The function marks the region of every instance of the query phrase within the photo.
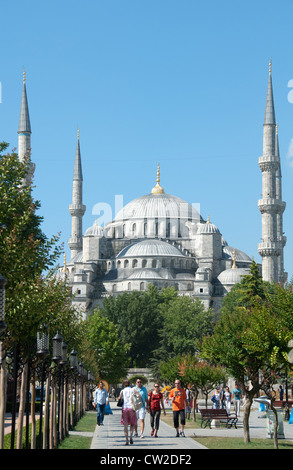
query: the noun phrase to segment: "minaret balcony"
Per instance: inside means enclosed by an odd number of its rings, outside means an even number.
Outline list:
[[[283,213],[285,209],[286,203],[275,198],[263,198],[259,200],[258,201],[258,206],[261,213]]]
[[[258,161],[260,168],[262,172],[269,171],[267,172],[275,171],[278,169],[279,165],[279,158],[274,155],[266,155],[259,157]]]
[[[86,206],[82,204],[70,204],[69,207],[69,211],[71,216],[73,216],[80,217],[84,215],[86,208]]]
[[[263,257],[270,256],[280,256],[282,249],[282,244],[279,242],[263,242],[258,244],[258,250],[259,254]]]

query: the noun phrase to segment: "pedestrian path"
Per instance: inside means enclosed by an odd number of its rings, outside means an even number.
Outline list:
[[[189,435],[193,436],[193,432],[188,429],[185,433],[186,437],[181,437],[177,438],[175,429],[161,420],[158,435],[158,439],[150,436],[151,431],[149,414],[146,415],[145,424],[145,429],[144,438],[133,438],[134,442],[132,445],[125,446],[124,426],[120,424],[121,420],[121,409],[112,408],[113,414],[104,416],[104,426],[97,426],[92,439],[91,449],[101,449],[105,450],[112,449],[116,450],[123,449],[132,450],[136,449],[147,450],[154,449],[166,451],[167,450],[174,451],[178,450],[199,449],[206,449],[205,447],[192,439]]]

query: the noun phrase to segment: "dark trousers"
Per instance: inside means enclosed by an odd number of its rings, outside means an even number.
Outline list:
[[[183,408],[182,410],[174,411],[173,409],[173,417],[174,427],[177,429],[179,426],[179,414],[180,416],[181,425],[185,425],[185,411]]]
[[[96,406],[97,414],[97,423],[99,424],[103,424],[104,419],[105,405],[106,404],[98,404],[97,402]]]
[[[159,429],[159,425],[161,410],[150,410],[150,423],[151,427],[156,429],[157,430]]]

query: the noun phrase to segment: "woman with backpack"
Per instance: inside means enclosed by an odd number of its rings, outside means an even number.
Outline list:
[[[155,383],[154,388],[154,390],[149,392],[148,397],[148,403],[150,414],[150,423],[152,430],[151,432],[151,436],[158,437],[157,433],[159,428],[159,424],[161,411],[161,406],[164,412],[164,416],[166,413],[164,407],[163,395],[160,391],[160,387],[159,384]]]

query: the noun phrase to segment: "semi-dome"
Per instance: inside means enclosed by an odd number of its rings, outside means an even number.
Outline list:
[[[128,278],[128,280],[143,279],[162,279],[162,276],[157,272],[153,270],[149,269],[136,269]]]
[[[98,222],[96,220],[93,226],[92,226],[87,229],[84,236],[91,236],[100,237],[100,238],[104,236],[104,229],[96,223]]]
[[[231,259],[233,258],[233,254],[235,251],[235,259],[236,261],[247,262],[251,262],[252,261],[250,257],[242,251],[238,249],[234,248],[230,246],[226,245],[227,246],[223,246],[223,258],[226,259]]]
[[[122,249],[117,256],[117,258],[126,257],[147,257],[168,256],[185,257],[176,247],[169,243],[165,242],[161,240],[153,239],[147,239],[145,240],[131,244]]]

